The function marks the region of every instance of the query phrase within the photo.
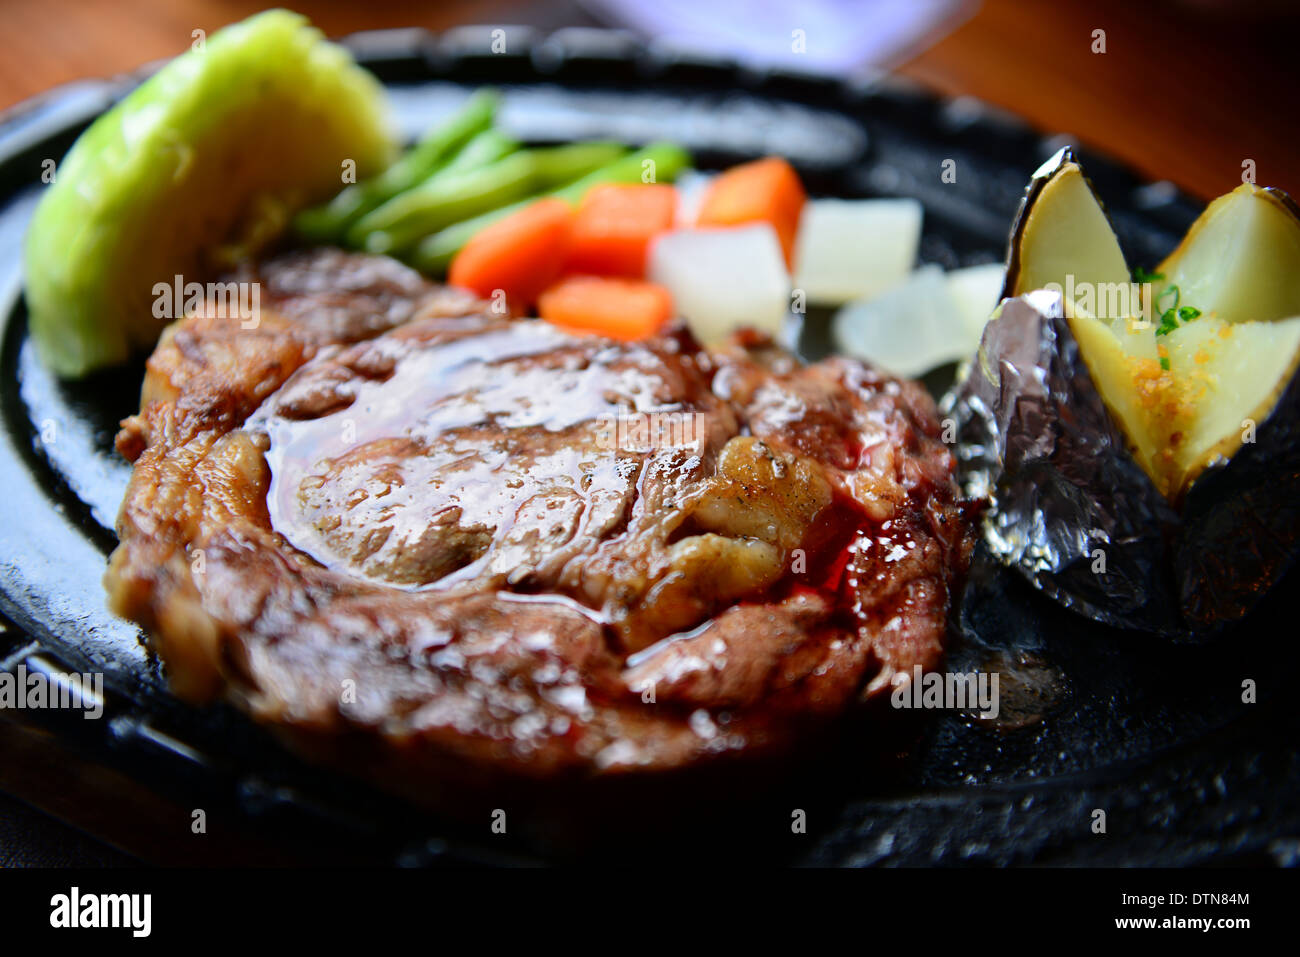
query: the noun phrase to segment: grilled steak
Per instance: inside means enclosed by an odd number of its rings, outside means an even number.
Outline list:
[[[222,694],[305,750],[396,786],[413,777],[455,780],[605,775],[680,767],[780,749],[888,686],[893,675],[940,662],[953,587],[965,568],[972,539],[932,403],[920,388],[844,359],[807,366],[755,335],[709,353],[683,330],[631,345],[499,315],[464,292],[432,285],[388,259],[316,250],[264,265],[257,327],[201,311],[171,326],[150,358],[140,414],[124,422],[118,446],[135,464],[106,581],[113,609],[145,626],[179,696],[201,702]]]

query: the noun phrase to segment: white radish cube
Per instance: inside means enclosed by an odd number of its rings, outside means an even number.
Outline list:
[[[977,350],[981,331],[972,330],[950,293],[947,278],[939,266],[924,266],[906,280],[873,299],[852,303],[842,308],[832,320],[832,334],[837,347],[844,352],[863,359],[901,376],[916,377],[945,364],[966,359]]]
[[[920,203],[912,199],[841,200],[822,199],[807,202],[801,214],[796,240],[794,286],[805,292],[809,303],[835,305],[876,295],[907,277],[914,267],[919,245],[923,213]]]
[[[775,336],[779,334],[790,305],[790,282],[777,235],[769,224],[731,228],[694,229],[667,233],[653,243],[649,264],[649,279],[669,289],[678,314],[685,318],[695,335],[704,343],[715,343],[740,326],[750,326]]]

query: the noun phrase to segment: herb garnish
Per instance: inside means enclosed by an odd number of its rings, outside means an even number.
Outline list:
[[[1180,321],[1185,322],[1193,321],[1203,314],[1197,307],[1180,305],[1181,291],[1176,284],[1168,283],[1153,300],[1154,311],[1160,319],[1154,334],[1158,337],[1169,334],[1179,327]],[[1149,271],[1140,266],[1135,266],[1131,272],[1134,283],[1149,284],[1164,281],[1165,277],[1163,273]],[[1160,359],[1161,369],[1170,370],[1170,364],[1167,356]]]
[[[1154,335],[1159,336],[1168,334],[1178,328],[1180,319],[1185,322],[1194,320],[1203,314],[1197,307],[1180,305],[1181,291],[1176,284],[1170,283],[1155,297],[1154,305],[1160,321]],[[1164,278],[1159,274],[1146,274],[1153,277]]]

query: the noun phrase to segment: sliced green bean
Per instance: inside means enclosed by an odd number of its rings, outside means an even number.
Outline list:
[[[690,154],[673,143],[656,143],[626,155],[581,177],[570,183],[540,195],[556,196],[576,205],[591,187],[603,183],[672,182],[691,162]],[[524,200],[454,224],[422,240],[408,259],[413,266],[429,274],[444,274],[453,258],[471,237],[487,226],[502,219],[541,197],[532,196]]]
[[[500,98],[493,90],[481,90],[473,94],[462,108],[449,120],[434,127],[415,145],[377,176],[346,187],[327,203],[301,211],[294,220],[294,229],[302,238],[321,243],[338,241],[353,222],[392,197],[427,178],[452,159],[462,147],[474,137],[491,126]]]
[[[428,198],[447,196],[447,190],[467,190],[467,196],[478,188],[484,177],[478,175],[519,150],[519,143],[494,128],[479,134],[462,148],[453,159],[420,183],[398,194],[359,218],[346,231],[344,235],[347,246],[378,252],[388,252],[392,247],[392,237],[380,236]]]
[[[486,166],[457,173],[442,173],[399,195],[357,221],[347,234],[350,242],[374,253],[402,253],[420,240],[452,224],[492,210],[532,194],[571,180],[602,166],[625,151],[625,147],[611,143],[579,143],[519,151]]]
[[[547,190],[569,183],[626,155],[629,149],[629,145],[608,141],[591,141],[537,149],[537,188]]]
[[[419,188],[436,177],[462,173],[485,166],[519,150],[520,146],[519,142],[500,130],[492,128],[478,134],[461,148],[444,166],[417,184],[413,184],[412,189]]]

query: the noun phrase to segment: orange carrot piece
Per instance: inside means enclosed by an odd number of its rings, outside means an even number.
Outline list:
[[[672,298],[667,289],[652,283],[630,279],[587,276],[570,276],[561,280],[541,294],[538,303],[541,318],[570,330],[594,333],[625,341],[644,339],[659,332],[673,316]]]
[[[450,265],[448,279],[451,284],[468,288],[487,299],[501,289],[512,307],[521,309],[535,302],[539,294],[558,276],[568,254],[574,215],[572,207],[562,199],[548,198],[539,200],[484,228],[469,240]]]
[[[647,250],[654,237],[670,229],[673,225],[677,202],[675,187],[659,184],[605,184],[590,188],[579,206],[574,225],[573,240],[564,272],[641,278],[645,275]]]
[[[781,243],[787,263],[792,266],[795,238],[800,214],[806,199],[806,194],[797,174],[787,161],[778,157],[768,157],[734,167],[720,174],[708,188],[702,200],[697,219],[697,225],[729,226],[766,221],[773,226]]]

